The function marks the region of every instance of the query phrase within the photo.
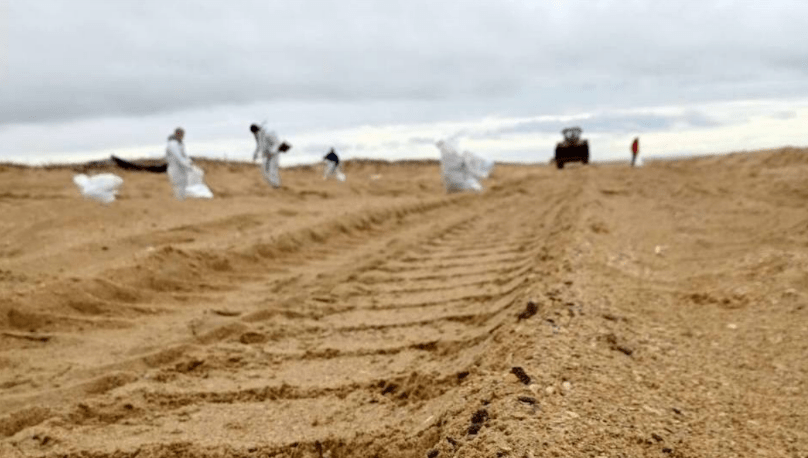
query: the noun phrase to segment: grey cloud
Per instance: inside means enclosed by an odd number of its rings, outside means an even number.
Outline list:
[[[578,1],[540,6],[537,2],[444,1],[404,0],[386,2],[303,0],[297,2],[231,1],[225,3],[180,1],[102,2],[91,0],[34,0],[12,3],[6,8],[8,31],[7,69],[0,95],[0,123],[26,123],[110,116],[146,115],[225,105],[239,105],[270,101],[276,103],[363,103],[397,101],[449,106],[444,112],[456,117],[465,115],[464,105],[488,106],[492,112],[533,114],[591,108],[603,103],[631,105],[717,97],[768,95],[773,91],[808,94],[808,87],[800,83],[781,84],[806,70],[797,63],[808,61],[808,50],[793,38],[808,26],[808,4],[787,0],[773,1],[765,10],[750,4],[719,1],[669,4],[646,0],[627,3]],[[398,122],[426,115],[416,112],[401,112]],[[378,118],[387,116],[380,108]]]
[[[560,139],[560,133],[563,128],[575,125],[583,128],[584,132],[619,134],[627,134],[666,131],[676,128],[704,128],[720,126],[719,122],[699,111],[691,110],[683,114],[665,115],[649,113],[643,114],[625,114],[615,113],[597,114],[592,117],[564,122],[553,120],[543,120],[527,121],[504,127],[473,132],[465,131],[458,133],[456,137],[463,137],[475,139],[496,139],[515,134],[558,134]]]
[[[793,119],[797,117],[797,113],[794,111],[781,111],[770,116],[773,118],[780,120],[786,120]]]
[[[700,111],[693,110],[680,115],[640,114],[634,115],[611,114],[597,117],[584,123],[590,131],[597,132],[631,133],[636,132],[664,131],[676,128],[699,128],[714,127],[721,124]]]
[[[427,145],[432,145],[436,144],[437,140],[435,139],[424,137],[411,137],[405,142],[409,145],[414,145],[418,146]]]
[[[396,150],[401,148],[407,144],[405,142],[397,141],[389,141],[383,143],[379,145],[379,149],[383,151],[386,150]]]

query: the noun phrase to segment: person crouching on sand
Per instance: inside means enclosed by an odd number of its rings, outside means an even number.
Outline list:
[[[288,144],[280,142],[274,132],[267,132],[264,127],[252,124],[249,129],[253,134],[256,140],[257,144],[253,157],[253,161],[257,160],[260,154],[261,160],[261,172],[267,182],[275,188],[281,187],[281,181],[279,171],[279,155],[287,151],[291,148]]]
[[[333,147],[329,152],[323,159],[325,165],[324,170],[324,174],[323,179],[326,180],[333,175],[338,181],[345,181],[345,176],[341,170],[339,157],[337,155]]]

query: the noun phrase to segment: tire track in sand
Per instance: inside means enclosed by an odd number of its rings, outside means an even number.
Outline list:
[[[546,250],[548,230],[535,222],[556,219],[564,188],[549,197],[544,193],[541,206],[527,194],[488,193],[469,206],[467,199],[442,210],[439,224],[420,214],[415,223],[396,229],[363,232],[361,237],[349,238],[284,258],[284,271],[268,276],[266,284],[249,286],[250,307],[258,311],[237,318],[218,319],[202,324],[195,338],[147,362],[142,375],[113,374],[120,380],[72,405],[45,416],[53,445],[44,448],[69,456],[168,456],[190,446],[195,456],[219,456],[224,448],[236,454],[260,450],[289,455],[301,444],[318,444],[414,428],[415,434],[424,427],[412,422],[424,412],[444,412],[446,394],[456,389],[491,344],[491,335],[524,304],[525,286],[541,253]],[[93,435],[99,426],[119,438],[116,451],[96,448]]]

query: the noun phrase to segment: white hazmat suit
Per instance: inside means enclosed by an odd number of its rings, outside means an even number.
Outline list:
[[[347,179],[341,169],[340,161],[333,147],[329,152],[324,158],[324,173],[323,177],[326,181],[329,177],[333,176],[339,181],[343,182]]]
[[[204,172],[198,167],[192,163],[191,159],[186,155],[183,143],[172,135],[169,139],[168,145],[166,150],[167,172],[170,181],[174,190],[175,197],[180,200],[187,198],[212,198],[213,194],[204,182]]]
[[[259,127],[259,129],[255,134],[257,144],[252,160],[256,160],[260,154],[261,160],[261,172],[266,181],[272,186],[276,188],[281,187],[281,180],[279,172],[279,160],[280,154],[286,152],[279,150],[282,143],[274,132],[267,132],[264,127]]]

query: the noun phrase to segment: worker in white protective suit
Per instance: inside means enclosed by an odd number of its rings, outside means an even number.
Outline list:
[[[275,188],[281,188],[281,180],[279,172],[279,158],[281,153],[284,153],[291,148],[287,143],[281,142],[274,132],[269,132],[262,126],[252,124],[249,129],[253,134],[257,143],[253,158],[254,161],[261,157],[261,171],[263,176],[268,183]]]
[[[204,182],[204,172],[191,161],[190,157],[186,154],[183,142],[184,134],[184,130],[178,127],[175,131],[168,139],[168,143],[166,151],[167,173],[177,199],[182,200],[186,198],[212,198],[213,194]]]

